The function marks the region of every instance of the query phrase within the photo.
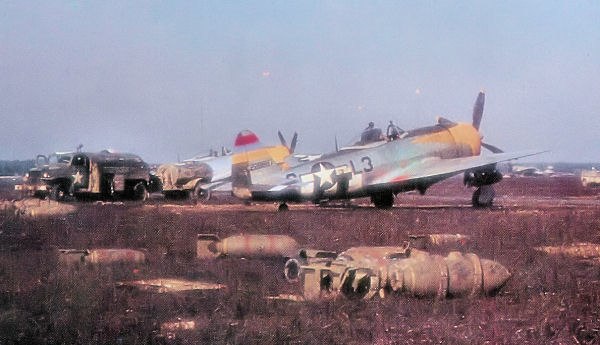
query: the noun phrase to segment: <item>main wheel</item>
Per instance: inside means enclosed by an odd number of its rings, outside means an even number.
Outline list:
[[[280,212],[284,212],[289,210],[289,208],[287,204],[285,203],[281,203],[278,207],[278,211]]]
[[[486,207],[491,207],[493,204],[493,200],[495,196],[495,191],[492,185],[485,185],[477,188],[474,192],[472,196],[472,206],[477,208]]]
[[[375,206],[376,208],[383,209],[387,209],[392,208],[394,201],[394,197],[393,193],[389,192],[384,192],[380,193],[371,195],[371,201]]]

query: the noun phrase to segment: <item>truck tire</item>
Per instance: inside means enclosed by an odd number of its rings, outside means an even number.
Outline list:
[[[115,191],[114,182],[112,176],[108,175],[103,175],[101,179],[101,197],[104,199],[113,199],[115,196]]]
[[[210,189],[205,189],[201,188],[201,186],[199,182],[192,191],[190,191],[189,197],[190,195],[190,199],[194,204],[198,202],[204,203],[211,199],[211,193]]]
[[[144,182],[138,182],[133,188],[133,198],[134,200],[145,201],[148,199],[148,192],[146,186]]]
[[[65,192],[63,188],[60,184],[54,184],[53,186],[52,184],[49,194],[49,198],[50,200],[59,201],[63,201],[65,197]]]

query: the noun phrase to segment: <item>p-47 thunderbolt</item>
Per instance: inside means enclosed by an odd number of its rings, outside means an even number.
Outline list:
[[[389,208],[393,206],[394,196],[399,193],[416,190],[423,194],[431,185],[455,175],[463,173],[465,185],[476,187],[471,201],[474,207],[491,206],[495,195],[492,185],[500,181],[503,175],[495,168],[497,163],[541,153],[535,151],[506,153],[494,146],[483,142],[479,129],[483,113],[485,95],[480,91],[474,106],[472,123],[456,123],[440,117],[435,125],[406,131],[394,130],[394,135],[387,138],[376,133],[377,129],[368,128],[359,142],[352,146],[338,149],[333,152],[308,161],[299,160],[292,156],[289,149],[284,145],[266,147],[261,145],[256,135],[250,131],[243,131],[238,134],[232,159],[232,193],[240,199],[262,201],[277,201],[281,203],[280,209],[287,209],[286,203],[309,200],[317,203],[328,200],[370,197],[377,208]],[[489,150],[494,154],[480,155],[482,147]]]

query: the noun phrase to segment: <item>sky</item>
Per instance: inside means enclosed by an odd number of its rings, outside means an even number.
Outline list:
[[[355,139],[370,120],[384,128],[390,119],[404,129],[433,125],[437,116],[470,123],[473,104],[480,89],[487,93],[481,131],[486,141],[509,152],[530,149],[551,150],[532,161],[599,162],[600,154],[600,2],[594,1],[225,1],[7,1],[0,1],[0,159],[31,159],[41,153],[72,150],[81,143],[88,152],[106,149],[136,153],[149,162],[172,162],[225,146],[231,147],[239,130],[252,129],[265,144],[277,144],[277,129],[290,138],[295,130],[300,135],[297,151],[311,153],[334,151],[334,138],[345,144]]]

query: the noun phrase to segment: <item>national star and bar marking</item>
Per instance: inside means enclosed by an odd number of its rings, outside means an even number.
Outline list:
[[[81,184],[83,179],[83,175],[78,171],[77,170],[76,174],[72,175],[74,179],[74,184]]]

